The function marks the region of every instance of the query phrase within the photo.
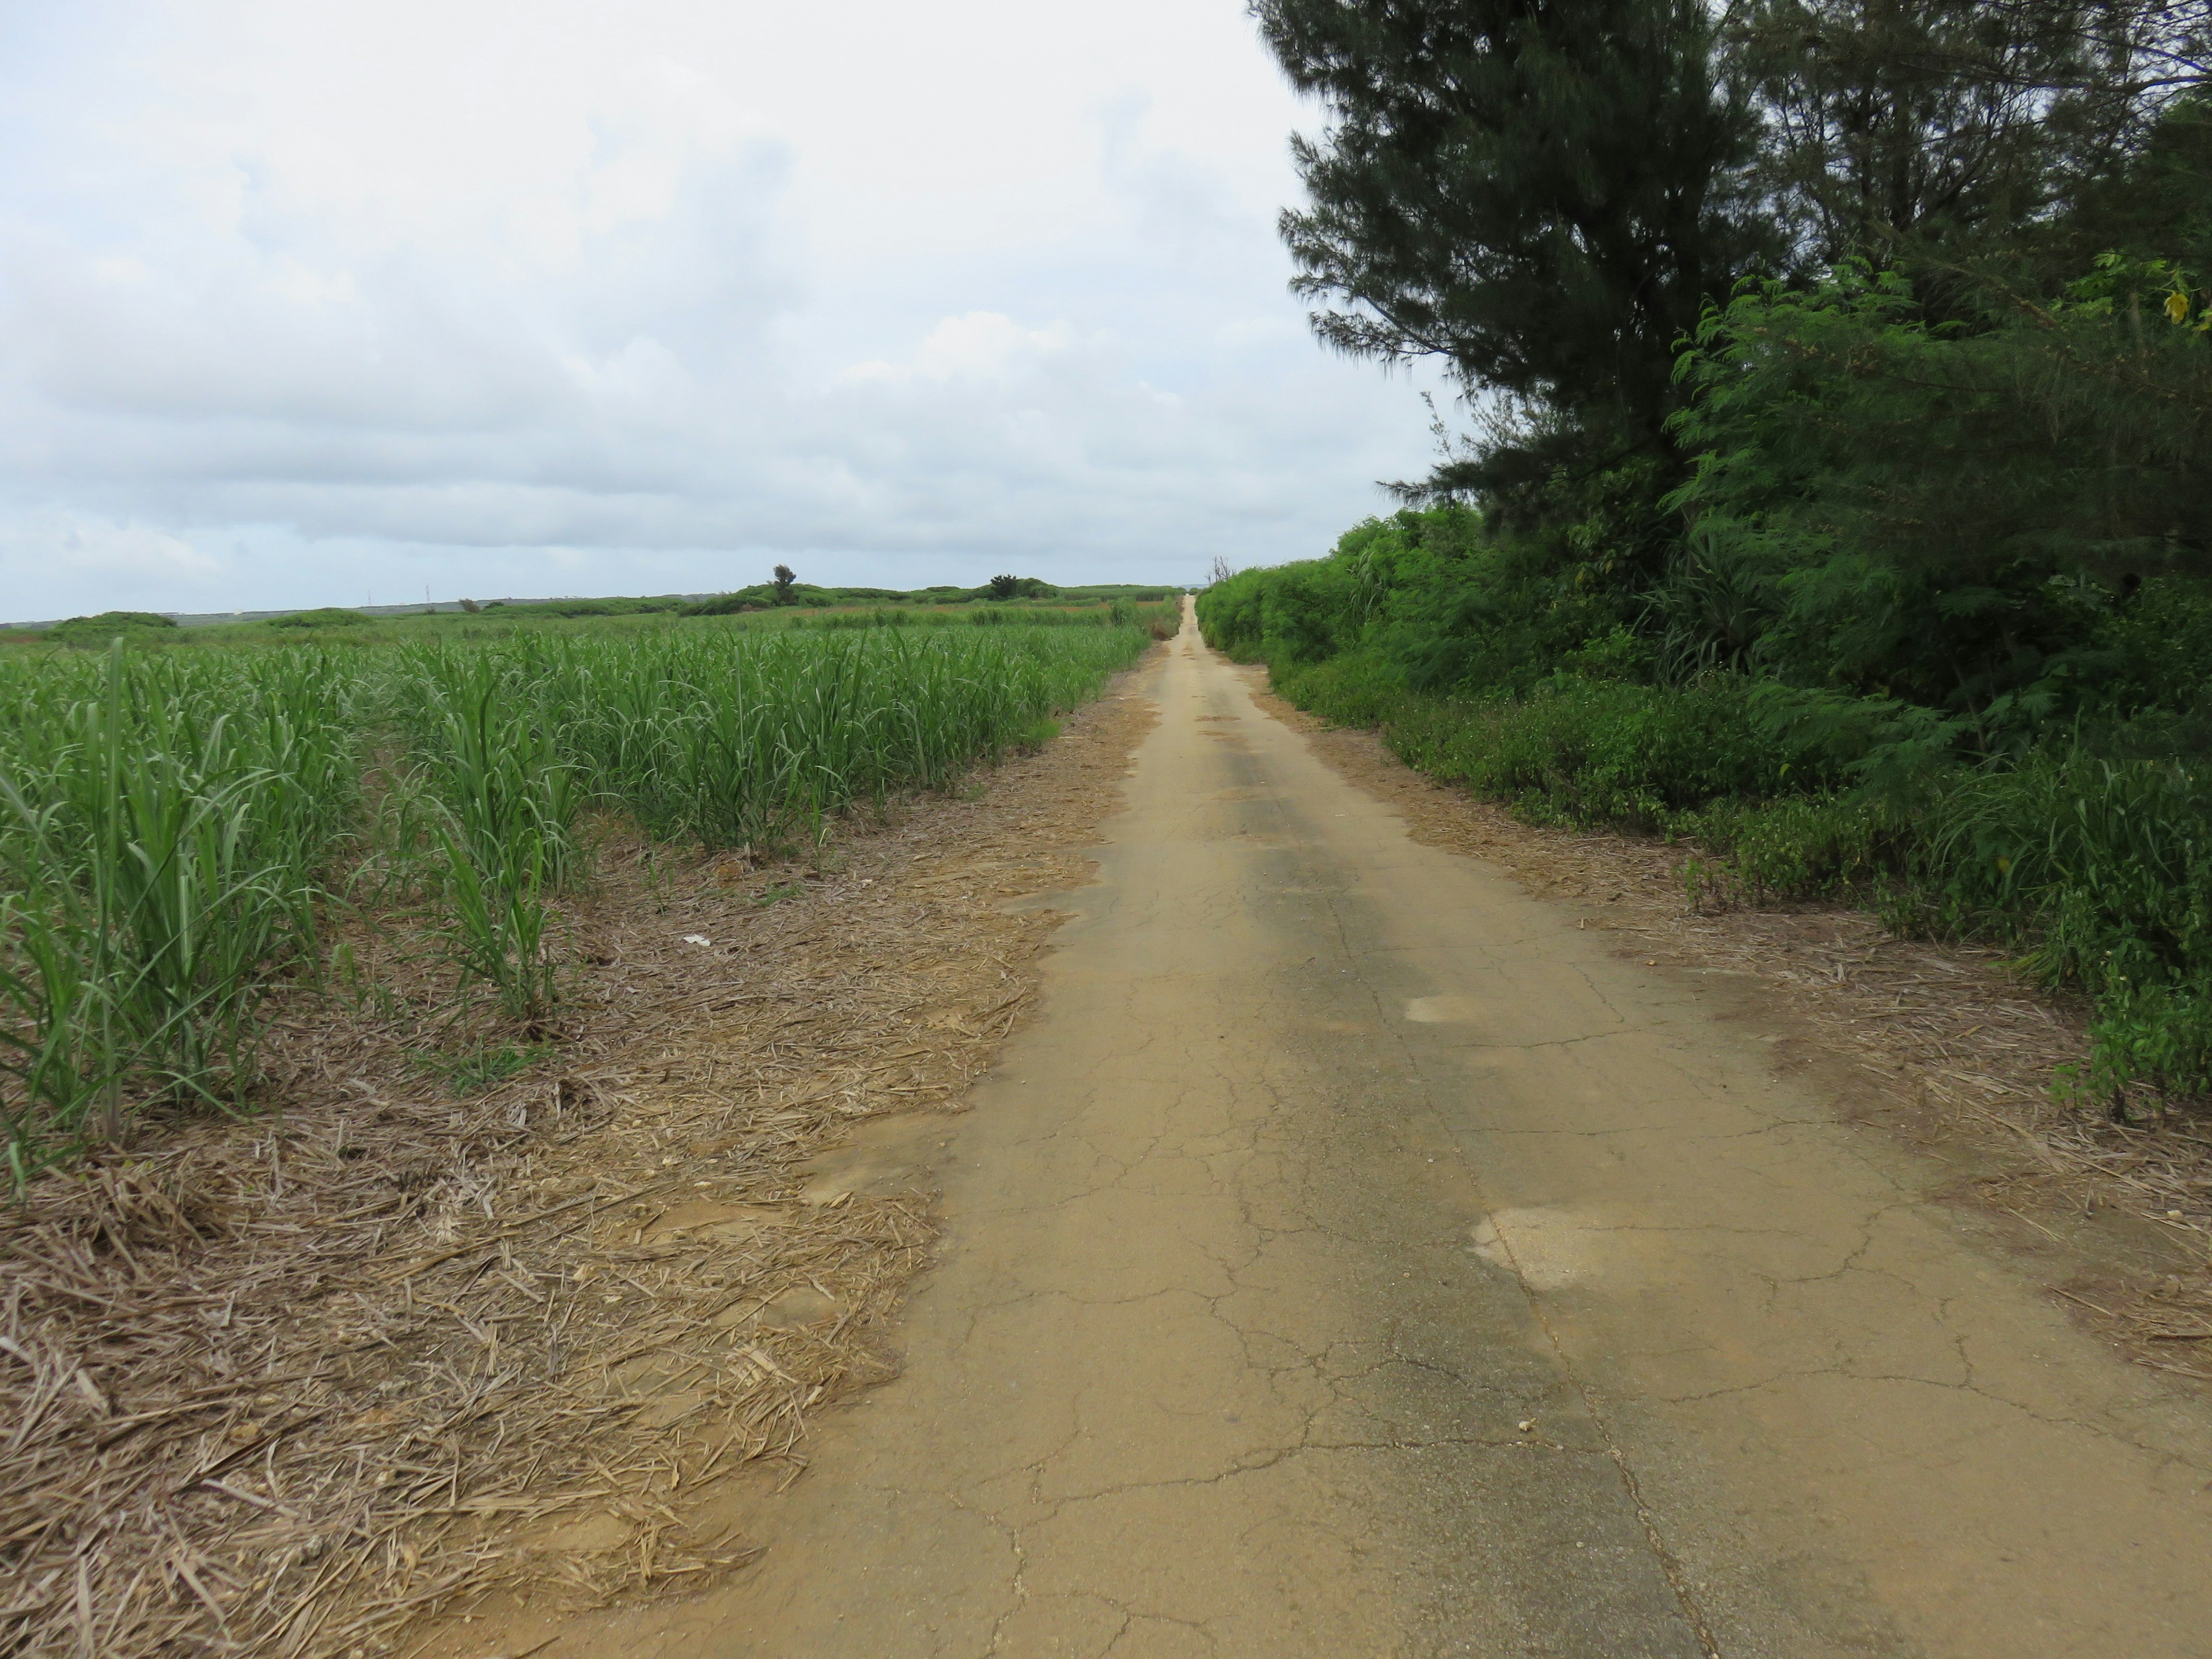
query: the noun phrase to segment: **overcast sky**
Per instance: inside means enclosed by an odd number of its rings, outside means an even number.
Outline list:
[[[0,0],[0,618],[42,618],[111,607],[194,611],[442,598],[720,590],[757,580],[778,559],[814,580],[910,586],[1012,571],[1062,580],[1193,580],[1218,552],[1237,565],[1310,556],[1387,500],[1373,481],[1425,471],[1431,447],[1417,383],[1331,356],[1310,337],[1272,222],[1296,191],[1285,137],[1316,118],[1285,88],[1237,0],[897,0],[808,5],[745,0],[176,0],[171,4]]]

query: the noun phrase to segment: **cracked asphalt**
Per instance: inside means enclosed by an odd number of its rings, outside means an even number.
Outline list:
[[[1040,1017],[1012,1039],[936,1154],[946,1248],[906,1311],[903,1376],[824,1422],[807,1476],[744,1514],[768,1552],[757,1566],[698,1599],[573,1622],[545,1652],[654,1659],[1132,1656],[1823,1659],[1825,1656],[2138,1659],[2212,1655],[2212,1424],[2200,1401],[2108,1355],[1932,1192],[1936,1174],[1778,1071],[1757,1030],[1717,1018],[1699,987],[1615,955],[1607,935],[1475,861],[1410,842],[1392,813],[1328,769],[1188,625],[1134,689],[1159,705],[1090,887],[1055,901],[1075,913],[1048,962]]]

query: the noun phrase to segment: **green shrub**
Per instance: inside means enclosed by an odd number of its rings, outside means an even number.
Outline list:
[[[86,648],[105,648],[112,640],[177,629],[179,625],[173,619],[154,613],[120,611],[70,618],[45,630],[44,638],[53,642]]]
[[[1723,856],[1721,872],[1754,896],[1794,898],[1869,890],[1897,872],[1909,842],[1909,818],[1885,798],[1863,791],[1844,794],[1826,793],[1759,801],[1724,800],[1710,803],[1681,827]]]
[[[1390,725],[1412,706],[1403,672],[1380,652],[1367,649],[1311,665],[1286,666],[1273,676],[1274,688],[1297,705],[1336,724],[1359,727]]]
[[[289,629],[317,629],[367,625],[373,620],[361,612],[341,608],[325,607],[271,619],[269,624],[271,628]]]
[[[2212,784],[2203,769],[2171,762],[2112,761],[2080,749],[2036,753],[2020,764],[1962,775],[1920,817],[1910,870],[1943,921],[1989,930],[2026,946],[2025,962],[2043,981],[2085,990],[2096,1003],[2094,1083],[2115,1088],[2140,1079],[2191,1091],[2212,1090]]]
[[[1821,779],[1820,762],[1757,719],[1744,683],[1717,677],[1680,690],[1563,678],[1528,699],[1496,698],[1480,701],[1410,700],[1400,707],[1386,732],[1392,749],[1419,769],[1513,804],[1544,820],[1666,830],[1685,828],[1690,815],[1719,799],[1761,799]]]
[[[1790,682],[1898,697],[1969,716],[2057,676],[2069,682],[2096,667],[2084,657],[2118,590],[2145,575],[2212,577],[2212,494],[2201,459],[2212,435],[2212,347],[2203,329],[2174,325],[2199,316],[2178,270],[2106,257],[2064,297],[2029,304],[2000,283],[1952,296],[1954,315],[1935,311],[1900,272],[1849,264],[1810,288],[1776,281],[1753,284],[1707,315],[1679,372],[1694,396],[1671,425],[1695,463],[1692,478],[1668,499],[1696,518],[1698,559],[1748,610],[1731,625],[1749,635],[1747,658]]]
[[[747,589],[689,603],[681,606],[679,614],[688,617],[709,617],[740,614],[769,609],[775,603],[771,592],[764,590]]]

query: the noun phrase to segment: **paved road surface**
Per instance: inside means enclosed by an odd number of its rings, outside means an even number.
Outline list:
[[[2171,1659],[2212,1655],[2212,1436],[2203,1412],[2083,1336],[1924,1192],[1929,1180],[1874,1130],[1852,1130],[1776,1070],[1758,1032],[1716,1020],[1696,989],[1613,955],[1604,936],[1475,862],[1409,842],[1391,813],[1327,769],[1188,629],[1137,685],[1163,712],[1048,969],[1042,1011],[945,1130],[939,1165],[949,1249],[909,1306],[906,1376],[828,1423],[810,1474],[756,1519],[770,1553],[738,1582],[694,1603],[573,1625],[545,1659],[913,1659],[1044,1655],[1315,1659],[1474,1656]]]

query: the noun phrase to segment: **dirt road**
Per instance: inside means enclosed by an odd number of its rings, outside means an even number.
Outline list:
[[[1959,1212],[1930,1200],[1934,1176],[1877,1131],[1852,1128],[1703,987],[1626,960],[1571,906],[1532,899],[1483,865],[1410,842],[1389,811],[1327,769],[1188,629],[1134,685],[1160,707],[1089,887],[1069,896],[1041,1008],[956,1118],[896,1120],[822,1178],[939,1187],[947,1247],[904,1317],[905,1375],[827,1424],[804,1480],[744,1506],[761,1563],[706,1597],[561,1625],[544,1659],[620,1653],[626,1659],[975,1659],[979,1656],[1486,1656],[2180,1659],[2212,1651],[2212,1421],[2198,1403],[2080,1334]]]

